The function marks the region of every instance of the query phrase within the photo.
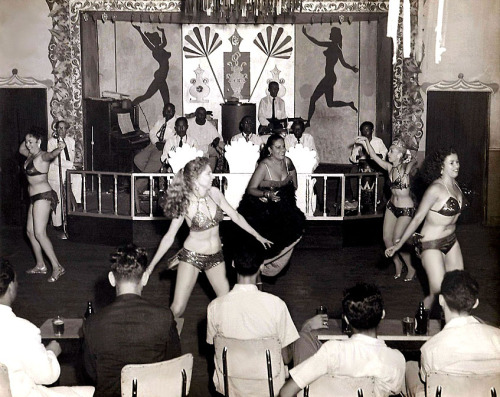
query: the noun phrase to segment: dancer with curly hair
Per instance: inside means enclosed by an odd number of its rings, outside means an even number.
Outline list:
[[[467,207],[468,203],[456,181],[460,166],[457,152],[452,148],[445,150],[441,149],[427,156],[422,167],[422,177],[430,185],[425,192],[421,202],[412,220],[408,225],[401,238],[395,245],[386,249],[386,256],[392,257],[414,233],[420,224],[424,221],[420,236],[417,243],[417,248],[420,252],[421,260],[429,281],[429,295],[424,298],[424,306],[430,310],[435,298],[440,291],[440,286],[445,273],[452,270],[463,270],[464,266],[461,250],[455,234],[456,224],[462,210]]]
[[[65,269],[62,267],[57,258],[52,244],[47,234],[46,229],[51,212],[56,210],[56,207],[59,201],[57,194],[51,187],[48,182],[48,173],[50,164],[64,149],[66,145],[61,141],[57,143],[57,148],[50,152],[46,152],[41,149],[42,133],[38,130],[34,129],[26,134],[25,139],[21,144],[19,148],[19,153],[27,158],[24,164],[24,169],[28,182],[28,191],[30,198],[30,204],[28,212],[26,231],[36,259],[36,266],[25,272],[29,274],[46,274],[48,270],[45,263],[43,253],[44,251],[52,266],[52,274],[47,282],[55,282],[65,273]]]
[[[229,287],[219,233],[219,223],[224,219],[224,213],[241,228],[258,240],[266,248],[270,247],[272,242],[263,237],[248,224],[241,214],[229,205],[224,196],[217,188],[212,186],[213,177],[208,158],[199,157],[187,163],[185,167],[177,173],[167,191],[167,197],[163,207],[165,214],[172,219],[169,229],[162,239],[156,252],[147,270],[151,274],[155,267],[171,246],[178,231],[185,219],[190,230],[190,232],[184,243],[183,247],[176,255],[178,259],[178,266],[176,284],[173,301],[171,309],[175,317],[181,317],[185,310],[199,273],[204,271],[217,296],[224,295],[229,291]]]
[[[387,155],[389,161],[384,161],[377,155],[368,138],[364,136],[359,136],[355,142],[362,145],[370,157],[376,163],[383,169],[389,173],[390,186],[392,195],[387,204],[384,217],[383,232],[383,237],[386,248],[391,247],[398,242],[415,213],[415,205],[410,190],[410,175],[416,162],[412,160],[411,155],[403,141],[396,139],[392,142]],[[393,279],[401,278],[404,265],[407,267],[407,274],[403,281],[408,282],[414,280],[416,273],[414,268],[411,263],[411,253],[403,251],[393,257],[396,272]]]

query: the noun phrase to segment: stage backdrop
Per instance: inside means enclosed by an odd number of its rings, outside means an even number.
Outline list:
[[[364,22],[305,25],[296,25],[295,82],[295,115],[310,120],[309,132],[314,136],[321,162],[332,163],[347,163],[353,141],[358,134],[359,123],[368,119],[376,125],[376,88],[377,23],[373,21],[369,23]]]
[[[172,102],[176,107],[176,115],[180,116],[182,112],[182,73],[181,32],[180,25],[172,24],[118,22],[112,23],[98,23],[99,59],[99,81],[101,92],[108,91],[123,93],[128,95],[135,105],[140,105],[142,110],[139,117],[141,129],[146,132],[156,121],[161,116],[164,103]]]
[[[184,109],[185,113],[193,112],[197,107],[202,106],[213,112],[215,118],[219,119],[219,132],[221,108],[220,104],[232,97],[237,97],[242,102],[258,103],[267,93],[268,81],[273,80],[280,82],[280,91],[278,95],[284,99],[288,116],[294,116],[294,57],[295,45],[293,25],[188,25],[182,25],[183,65],[183,77]]]

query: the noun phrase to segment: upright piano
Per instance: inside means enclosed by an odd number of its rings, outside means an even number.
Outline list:
[[[139,130],[139,115],[137,106],[130,106],[130,102],[108,98],[85,98],[84,103],[84,131],[85,165],[86,170],[100,171],[123,172],[129,173],[134,171],[133,159],[135,154],[149,144],[149,135]],[[118,121],[118,116],[129,115],[133,126],[133,131],[121,131]]]

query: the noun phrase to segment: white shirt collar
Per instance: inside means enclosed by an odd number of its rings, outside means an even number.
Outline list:
[[[475,317],[471,316],[462,316],[454,318],[447,323],[443,329],[447,328],[451,328],[460,327],[469,324],[479,323],[479,322]]]
[[[373,345],[385,345],[385,343],[383,340],[362,334],[355,334],[350,337],[351,340],[357,340],[362,343]]]
[[[245,292],[258,291],[258,289],[256,285],[254,284],[235,284],[233,288],[233,291],[243,291]]]

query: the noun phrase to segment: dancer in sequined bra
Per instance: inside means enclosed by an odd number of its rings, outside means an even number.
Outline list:
[[[151,274],[155,267],[171,246],[180,227],[185,219],[190,229],[189,235],[185,241],[182,249],[169,261],[172,266],[178,263],[177,276],[174,298],[171,309],[175,317],[181,317],[185,310],[199,273],[204,271],[217,296],[225,295],[229,289],[219,233],[219,224],[223,219],[224,213],[240,227],[254,237],[266,248],[273,243],[263,237],[253,229],[239,213],[230,206],[221,192],[217,188],[212,186],[213,177],[208,158],[199,157],[187,163],[185,167],[178,172],[167,190],[168,195],[163,208],[166,215],[172,219],[169,229],[163,238],[147,270]]]
[[[427,309],[431,309],[435,296],[439,293],[441,284],[445,273],[452,270],[464,270],[463,259],[460,247],[455,234],[456,224],[462,210],[467,207],[468,203],[456,181],[460,166],[458,156],[454,149],[439,150],[425,158],[422,175],[430,185],[425,192],[413,219],[408,225],[401,238],[394,246],[386,249],[386,256],[393,256],[412,235],[420,224],[424,221],[417,247],[420,253],[421,259],[429,281],[429,295],[425,297],[424,304]]]

